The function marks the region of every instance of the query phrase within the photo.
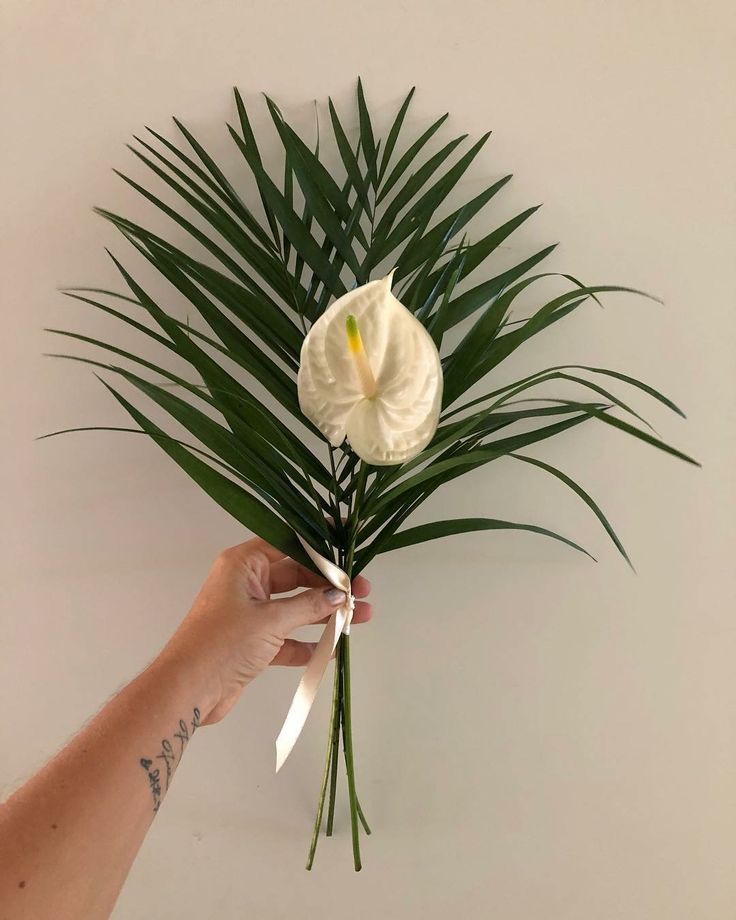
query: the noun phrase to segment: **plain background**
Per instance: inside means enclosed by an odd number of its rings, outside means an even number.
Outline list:
[[[666,306],[616,295],[535,343],[504,375],[570,360],[601,364],[643,377],[684,405],[687,423],[653,405],[650,417],[662,435],[703,460],[699,471],[601,426],[582,428],[535,451],[580,480],[610,513],[639,570],[633,576],[576,496],[532,468],[502,462],[446,488],[427,512],[439,517],[483,514],[552,526],[583,541],[601,560],[597,564],[535,536],[492,534],[450,540],[384,557],[371,567],[377,616],[354,640],[358,783],[375,835],[364,844],[365,871],[353,874],[343,800],[335,839],[321,841],[313,874],[303,872],[326,740],[326,693],[284,773],[273,775],[273,743],[298,675],[279,669],[258,680],[226,722],[202,732],[191,747],[118,903],[116,919],[350,917],[354,919],[491,915],[506,920],[725,920],[736,916],[736,637],[733,576],[734,422],[734,13],[728,0],[498,3],[493,0],[333,2],[73,1],[64,5],[6,0],[2,16],[2,477],[2,619],[0,637],[0,794],[16,786],[155,653],[182,617],[217,551],[245,534],[142,437],[95,433],[34,442],[36,436],[63,426],[126,423],[87,368],[41,357],[63,344],[41,331],[45,325],[99,332],[102,320],[54,292],[58,285],[115,282],[102,244],[124,253],[124,242],[89,209],[95,203],[149,218],[151,213],[109,168],[136,169],[123,145],[146,125],[170,134],[172,113],[181,117],[233,168],[238,163],[223,124],[234,117],[230,88],[238,83],[266,128],[257,93],[266,89],[309,131],[312,101],[333,94],[352,131],[354,79],[361,72],[378,122],[384,125],[411,84],[418,85],[411,129],[450,109],[449,133],[495,131],[460,192],[514,171],[490,226],[530,204],[546,205],[511,242],[510,257],[559,239],[551,265],[594,282],[632,284],[660,295]],[[115,329],[117,345],[134,344],[125,329]]]

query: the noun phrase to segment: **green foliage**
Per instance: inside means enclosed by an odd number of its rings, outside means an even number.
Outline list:
[[[339,547],[345,530],[339,522],[353,510],[354,480],[332,472],[357,469],[349,445],[317,452],[305,443],[315,429],[299,412],[295,378],[304,334],[333,298],[368,280],[389,257],[402,298],[442,347],[447,330],[470,317],[477,317],[454,350],[443,350],[446,411],[432,445],[419,457],[400,467],[368,471],[366,502],[361,515],[356,565],[362,569],[374,555],[408,543],[396,527],[443,483],[524,446],[568,430],[570,422],[540,427],[515,437],[494,440],[499,425],[545,418],[548,405],[509,415],[504,408],[519,394],[554,379],[572,382],[606,400],[584,405],[573,420],[599,420],[693,463],[687,456],[610,413],[614,406],[641,419],[624,401],[589,378],[605,374],[640,390],[682,415],[676,405],[646,384],[616,371],[589,367],[551,368],[458,406],[465,393],[532,338],[601,292],[630,290],[612,286],[585,287],[568,275],[569,290],[537,306],[528,318],[511,320],[516,299],[550,274],[526,274],[552,251],[551,245],[471,287],[462,284],[470,274],[493,263],[494,251],[537,210],[533,207],[491,229],[476,242],[458,239],[470,220],[484,210],[512,177],[500,179],[443,218],[436,214],[487,140],[487,134],[456,159],[452,156],[466,137],[453,139],[428,156],[425,150],[445,122],[445,115],[415,137],[407,137],[406,118],[415,90],[405,98],[384,142],[376,135],[361,83],[352,122],[358,126],[354,142],[331,99],[328,114],[343,177],[329,171],[316,151],[289,125],[272,99],[265,102],[283,149],[286,168],[280,185],[264,163],[241,94],[234,90],[240,131],[228,124],[239,163],[256,185],[263,215],[246,203],[242,180],[230,180],[189,129],[175,118],[182,141],[176,144],[149,128],[150,142],[137,137],[130,149],[181,202],[176,207],[121,172],[122,178],[172,221],[176,244],[119,215],[98,209],[189,304],[205,325],[192,329],[166,311],[117,259],[113,259],[129,291],[125,294],[86,288],[66,292],[136,329],[190,366],[189,379],[110,344],[75,333],[53,330],[137,363],[156,375],[158,383],[113,364],[99,364],[133,384],[197,439],[198,444],[232,472],[228,488],[211,485],[225,474],[194,455],[192,447],[169,439],[126,400],[121,403],[185,471],[231,514],[260,536],[285,546],[286,528],[277,539],[273,518],[324,550],[326,541]],[[620,552],[628,558],[612,527],[580,486],[553,471],[587,501]],[[268,391],[284,413],[276,414],[256,395],[255,384]],[[141,311],[153,319],[153,328],[134,318]],[[462,531],[442,524],[434,535]],[[555,401],[563,411],[573,404],[562,399]],[[464,425],[444,424],[460,415]],[[113,297],[125,310],[110,306]]]

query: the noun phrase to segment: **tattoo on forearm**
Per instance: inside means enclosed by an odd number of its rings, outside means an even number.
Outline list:
[[[179,739],[181,747],[180,748],[180,753],[182,752],[186,743],[189,739],[189,735],[187,725],[184,720],[179,720],[179,731],[174,733],[174,737]]]
[[[140,758],[140,765],[146,770],[153,799],[153,810],[155,814],[158,811],[161,800],[161,795],[160,772],[158,768],[152,769],[153,763],[150,759],[144,758]]]
[[[164,760],[166,773],[166,789],[168,789],[172,773],[172,765],[176,758],[172,744],[168,739],[163,739],[161,743],[161,752],[156,755],[156,759]]]
[[[146,772],[153,801],[153,813],[157,812],[160,806],[163,793],[168,789],[177,759],[181,757],[187,743],[201,723],[201,714],[198,708],[194,707],[191,718],[188,723],[184,718],[179,720],[178,730],[173,733],[174,737],[179,741],[178,753],[173,743],[167,738],[162,739],[159,753],[155,755],[155,759],[141,758],[139,764]],[[165,775],[165,788],[162,792],[162,768]],[[156,761],[163,761],[163,766],[157,766]]]

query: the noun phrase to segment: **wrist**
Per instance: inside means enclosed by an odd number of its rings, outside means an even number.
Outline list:
[[[175,634],[152,663],[151,668],[161,673],[163,679],[180,689],[200,712],[201,722],[205,723],[219,702],[221,695],[221,687],[218,670],[211,657],[207,655],[205,650]]]

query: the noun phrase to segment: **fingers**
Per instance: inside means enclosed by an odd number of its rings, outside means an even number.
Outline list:
[[[360,598],[366,597],[370,593],[371,587],[370,581],[362,575],[358,575],[351,581],[352,591],[355,597]]]
[[[271,589],[273,593],[282,593],[293,590],[297,587],[327,587],[327,581],[321,576],[311,571],[291,558],[285,557],[271,565]]]
[[[357,624],[363,623],[368,621],[372,618],[373,612],[372,604],[363,601],[357,601],[353,612],[352,623]]]
[[[343,600],[325,603],[320,595],[327,596],[330,589],[323,591],[315,589],[290,598],[273,600],[269,603],[274,615],[281,618],[284,635],[300,626],[309,625],[323,625],[328,622],[333,612],[342,604]],[[358,599],[355,604],[351,624],[361,624],[369,621],[373,615],[373,608],[371,604]],[[326,615],[322,612],[326,609],[328,611]]]
[[[345,594],[332,586],[326,589],[315,588],[305,591],[291,597],[272,600],[266,603],[270,613],[280,621],[282,634],[286,635],[295,629],[306,625],[318,623],[327,618],[340,606],[345,602]]]
[[[318,643],[295,640],[286,638],[282,647],[272,661],[271,665],[282,666],[305,667],[309,662]],[[366,622],[372,617],[372,609],[370,604],[363,602],[357,602],[355,609],[352,624]]]
[[[285,593],[301,586],[311,589],[293,597],[269,601],[274,607],[274,613],[284,619],[285,633],[304,625],[327,622],[332,613],[344,600],[344,595],[332,587],[327,580],[290,558],[261,538],[256,537],[225,550],[226,555],[244,561],[253,556],[260,556],[267,560],[270,568],[270,592],[274,594]],[[352,622],[357,624],[369,621],[372,616],[372,605],[357,599],[354,610]],[[351,586],[354,596],[359,599],[367,597],[371,589],[370,580],[359,574],[352,581]]]
[[[283,645],[271,663],[273,665],[303,667],[307,665],[316,647],[316,643],[310,642],[304,642],[292,639],[286,639]]]
[[[225,551],[228,556],[244,559],[257,553],[267,558],[271,567],[271,593],[284,593],[299,587],[315,588],[328,586],[327,580],[290,558],[261,538],[256,537],[230,548]],[[352,592],[358,598],[366,597],[370,592],[371,586],[369,580],[359,574],[352,582]]]
[[[367,622],[373,617],[373,607],[370,603],[362,601],[356,601],[352,619],[352,624],[358,624]],[[329,618],[325,618],[319,622],[323,624],[327,622]]]
[[[313,588],[330,586],[326,579],[287,557],[283,557],[271,565],[271,593],[282,593],[290,591],[298,587],[304,587]],[[366,597],[370,592],[371,586],[369,580],[359,574],[352,582],[352,592],[357,597]]]

